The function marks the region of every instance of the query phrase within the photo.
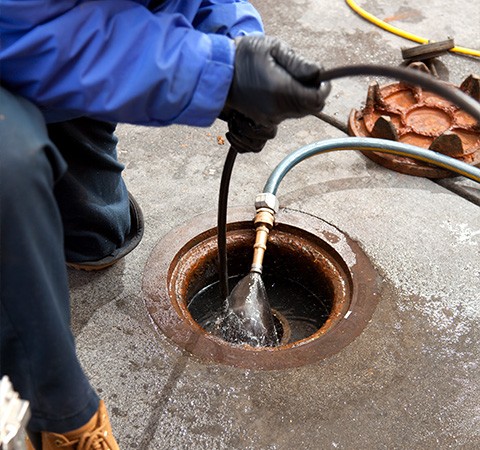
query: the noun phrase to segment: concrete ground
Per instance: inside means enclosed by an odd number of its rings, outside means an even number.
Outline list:
[[[70,272],[73,324],[82,363],[108,407],[114,431],[122,449],[455,449],[480,449],[480,210],[478,205],[428,179],[408,176],[384,169],[355,151],[330,153],[306,161],[289,173],[278,192],[280,203],[327,220],[358,242],[381,276],[381,299],[370,323],[354,342],[332,357],[293,370],[256,371],[202,362],[179,348],[154,327],[146,311],[142,289],[142,276],[150,253],[165,234],[199,214],[211,211],[215,216],[221,172],[228,147],[216,141],[226,130],[220,121],[208,129],[173,126],[165,129],[120,125],[119,158],[126,164],[125,179],[144,210],[147,228],[141,245],[121,263],[101,273]],[[268,34],[279,36],[304,54],[328,68],[355,63],[401,64],[401,48],[417,45],[379,29],[359,17],[342,0],[265,0],[253,2],[263,15]],[[480,49],[480,8],[477,2],[437,0],[421,3],[412,0],[384,2],[369,0],[358,3],[375,15],[409,31],[439,41],[453,36],[458,45]],[[280,159],[303,145],[328,138],[344,136],[342,132],[315,117],[283,122],[277,137],[261,154],[238,157],[231,183],[230,205],[253,206],[253,200]],[[351,109],[362,107],[370,78],[362,77],[336,80],[324,112],[344,123]],[[480,73],[480,60],[451,54],[441,57],[452,82],[459,83],[470,73]],[[459,184],[478,197],[479,186],[454,179]]]

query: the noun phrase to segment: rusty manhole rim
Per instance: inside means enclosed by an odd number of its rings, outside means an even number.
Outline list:
[[[318,331],[308,338],[274,348],[233,345],[205,331],[191,316],[175,282],[178,275],[177,265],[184,255],[199,248],[216,234],[216,214],[212,212],[195,217],[184,225],[171,231],[156,245],[147,262],[143,282],[143,292],[148,312],[155,326],[172,341],[202,361],[252,369],[274,370],[300,366],[313,363],[337,353],[353,341],[369,323],[379,300],[379,278],[372,264],[358,244],[336,228],[319,218],[300,211],[282,209],[276,216],[277,226],[309,236],[318,241],[345,275],[344,283],[349,297],[343,305],[338,305],[334,318],[332,313]],[[230,208],[228,218],[229,234],[236,229],[250,228],[254,214],[251,208]],[[172,279],[175,286],[172,292]]]

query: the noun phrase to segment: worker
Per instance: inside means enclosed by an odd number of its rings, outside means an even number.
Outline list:
[[[219,117],[228,122],[229,137],[240,151],[260,151],[284,119],[304,116],[321,110],[329,88],[321,80],[321,68],[300,56],[277,38],[265,36],[259,13],[246,0],[163,0],[74,1],[70,0],[1,0],[0,96],[1,328],[1,373],[8,375],[20,396],[30,402],[31,416],[27,429],[32,449],[118,449],[104,404],[90,384],[76,356],[74,338],[71,331],[67,265],[75,269],[100,270],[117,262],[136,246],[141,238],[143,226],[141,210],[122,180],[122,166],[117,159],[115,129],[117,122],[161,127],[173,124],[208,127]]]

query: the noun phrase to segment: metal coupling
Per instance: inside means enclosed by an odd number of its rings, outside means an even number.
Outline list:
[[[268,193],[260,193],[256,196],[255,203],[255,207],[257,211],[263,208],[268,208],[272,210],[275,215],[279,209],[279,203],[277,198],[274,194]]]
[[[269,233],[274,224],[275,210],[269,207],[258,208],[254,220],[256,231],[253,260],[251,268],[252,272],[262,273],[263,267],[263,261]],[[278,201],[277,203],[277,210],[278,208]]]

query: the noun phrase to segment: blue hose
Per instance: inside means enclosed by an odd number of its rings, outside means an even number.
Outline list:
[[[383,153],[388,153],[408,157],[419,160],[450,170],[466,177],[480,183],[480,169],[458,160],[434,151],[395,141],[373,138],[364,138],[351,137],[326,140],[314,143],[300,148],[289,155],[281,161],[273,171],[267,181],[262,192],[275,195],[282,180],[289,171],[300,162],[313,156],[323,153],[340,150],[349,150],[372,151]]]

